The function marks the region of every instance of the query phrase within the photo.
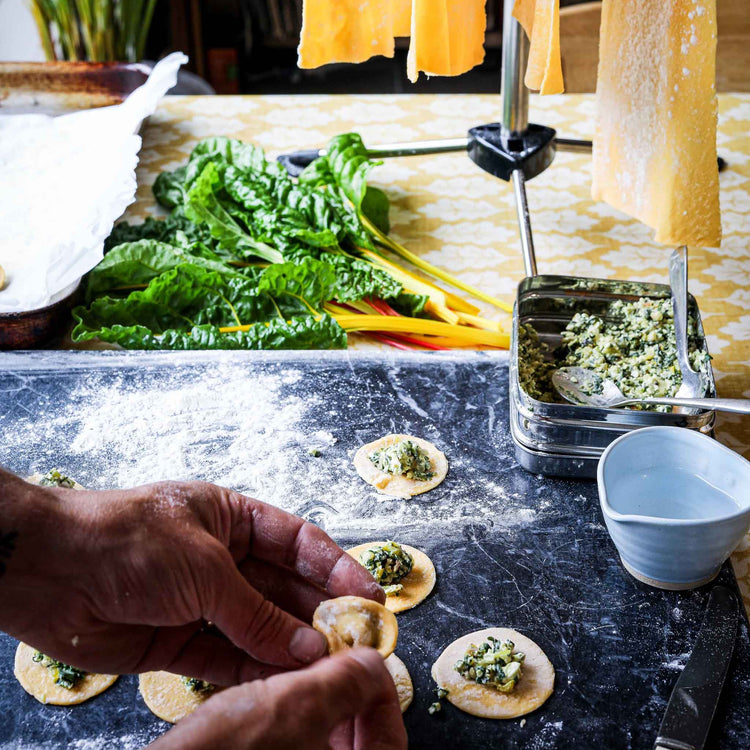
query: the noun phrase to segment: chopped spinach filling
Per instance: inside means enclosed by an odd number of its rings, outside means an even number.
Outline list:
[[[448,690],[438,686],[436,690],[437,700],[430,705],[427,710],[430,715],[433,715],[440,712],[442,709],[442,705],[441,701],[448,696],[449,692]]]
[[[402,440],[374,452],[369,457],[370,461],[380,470],[393,475],[402,475],[409,479],[422,481],[431,479],[434,475],[430,458],[422,448],[410,440]]]
[[[503,693],[508,693],[512,691],[522,676],[522,664],[525,658],[525,653],[514,651],[514,643],[509,640],[501,641],[491,635],[478,646],[472,644],[466,652],[463,658],[454,664],[454,669],[467,679],[483,685],[488,685]]]
[[[403,589],[403,585],[399,583],[413,568],[413,557],[397,543],[393,541],[387,541],[384,545],[372,547],[361,553],[359,558],[361,563],[384,589],[387,596],[398,596]]]
[[[575,314],[562,333],[562,345],[551,353],[550,348],[530,325],[519,325],[518,361],[520,385],[530,397],[547,402],[563,402],[551,382],[552,373],[561,366],[581,366],[594,372],[602,379],[610,379],[630,398],[674,396],[683,381],[678,363],[671,298],[660,299],[644,297],[632,302],[618,300],[612,303],[603,317],[582,311]],[[695,320],[691,317],[688,322],[688,346],[691,365],[696,371],[707,373],[710,367],[710,357],[702,347]],[[639,407],[668,412],[669,406]]]
[[[181,679],[187,690],[197,693],[208,693],[213,691],[216,687],[212,683],[191,677],[182,676]]]
[[[36,650],[32,656],[32,660],[51,670],[53,675],[55,684],[69,690],[74,689],[79,682],[85,677],[86,672],[78,669],[47,656]]]
[[[71,478],[63,474],[58,469],[52,469],[39,480],[39,484],[43,486],[51,486],[67,488],[73,488],[75,485],[75,481]]]

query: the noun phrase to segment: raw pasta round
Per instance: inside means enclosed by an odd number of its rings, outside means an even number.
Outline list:
[[[420,438],[402,434],[389,434],[360,448],[355,455],[353,461],[355,468],[362,479],[383,494],[404,499],[426,492],[436,487],[444,480],[448,470],[448,464],[445,455],[431,443]],[[389,446],[403,440],[410,440],[421,448],[429,456],[435,476],[427,480],[410,479],[402,475],[394,475],[378,469],[368,457],[375,451]]]
[[[412,701],[414,692],[413,685],[410,675],[406,666],[400,658],[392,653],[385,661],[385,665],[394,681],[402,713],[404,713]]]
[[[399,583],[404,587],[398,595],[386,597],[385,607],[395,613],[411,609],[426,599],[433,589],[436,581],[436,572],[433,563],[426,554],[415,548],[405,544],[399,545],[413,557],[413,568]],[[358,545],[346,551],[359,562],[361,554],[371,548],[384,545],[385,541],[380,541]]]
[[[119,676],[93,673],[88,673],[71,689],[55,684],[53,672],[40,662],[34,662],[32,658],[36,649],[24,643],[19,643],[15,654],[14,675],[25,691],[42,703],[57,705],[73,705],[81,703],[101,693],[111,686]]]
[[[331,655],[343,649],[361,646],[374,647],[385,659],[393,652],[397,641],[398,627],[395,615],[378,602],[355,596],[343,596],[321,602],[314,612],[312,626],[326,637]]]
[[[174,723],[190,714],[213,695],[220,690],[220,688],[207,692],[198,692],[188,689],[181,676],[164,671],[142,673],[139,677],[139,691],[148,708],[158,717],[167,722]]]
[[[41,481],[45,475],[40,473],[36,473],[26,478],[27,483],[28,482],[36,485],[40,485]],[[85,490],[86,488],[81,485],[76,481],[72,479],[73,483],[73,487],[70,489],[79,490]]]
[[[536,643],[514,630],[506,628],[490,628],[467,634],[450,644],[442,653],[432,667],[432,676],[439,686],[448,691],[447,700],[460,709],[472,715],[485,718],[506,719],[517,717],[532,712],[544,703],[553,692],[555,673],[551,662]],[[525,653],[522,676],[512,693],[503,693],[488,685],[478,684],[464,677],[454,669],[455,663],[461,660],[471,644],[479,644],[491,635],[499,640],[512,640],[517,650]]]

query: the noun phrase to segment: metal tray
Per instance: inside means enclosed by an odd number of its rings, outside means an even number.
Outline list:
[[[625,432],[642,427],[658,425],[680,426],[712,435],[715,413],[710,410],[694,410],[690,413],[667,413],[586,407],[563,403],[546,403],[530,397],[520,385],[518,369],[518,327],[522,324],[531,324],[544,342],[553,349],[560,345],[562,331],[576,312],[583,311],[603,313],[614,300],[634,301],[641,297],[668,298],[672,293],[668,285],[652,283],[542,275],[527,278],[520,283],[514,311],[510,369],[510,409],[511,431],[518,460],[526,468],[536,473],[578,477],[595,475],[597,459],[610,443]],[[689,295],[689,314],[694,318],[704,352],[707,347],[697,302],[693,296]],[[713,373],[709,368],[708,397],[716,397]]]

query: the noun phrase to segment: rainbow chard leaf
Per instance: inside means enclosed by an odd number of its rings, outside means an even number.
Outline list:
[[[269,267],[250,279],[240,274],[226,274],[189,262],[171,268],[152,278],[145,289],[133,292],[124,298],[100,296],[87,307],[78,307],[72,312],[76,323],[73,333],[74,341],[84,341],[96,338],[130,348],[340,348],[346,345],[345,333],[321,309],[335,281],[335,274],[325,264],[309,259],[299,265],[285,263]],[[223,327],[248,329],[225,333],[219,330]]]

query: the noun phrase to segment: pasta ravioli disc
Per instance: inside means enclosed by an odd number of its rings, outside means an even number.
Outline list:
[[[447,700],[458,708],[474,716],[496,719],[510,719],[532,712],[544,703],[554,691],[555,671],[548,658],[537,644],[517,631],[507,628],[491,628],[473,632],[459,638],[445,649],[432,667],[432,676],[439,686],[448,691]],[[465,678],[454,669],[455,663],[461,660],[471,644],[479,644],[491,635],[499,640],[512,640],[517,650],[525,653],[522,677],[512,692],[503,693],[488,685],[478,684]]]
[[[358,473],[363,480],[374,487],[380,492],[389,496],[407,499],[415,495],[424,493],[436,487],[445,479],[448,469],[448,463],[445,455],[431,443],[423,439],[403,434],[389,434],[360,448],[355,455],[353,462]],[[404,440],[410,440],[425,452],[430,459],[434,473],[433,477],[428,480],[409,479],[405,476],[390,474],[381,470],[375,466],[369,458],[372,453],[380,449],[385,448]]]
[[[397,596],[388,596],[384,606],[391,611],[396,613],[410,609],[416,606],[427,598],[434,588],[436,580],[435,566],[426,554],[415,548],[404,544],[399,545],[413,558],[413,569],[398,582],[404,587]],[[358,545],[347,550],[348,554],[359,562],[359,555],[373,547],[382,546],[387,542],[381,541]]]
[[[91,673],[86,673],[82,680],[71,689],[65,688],[55,683],[53,672],[41,663],[32,661],[36,649],[24,643],[19,643],[16,652],[14,666],[14,675],[25,691],[41,703],[57,705],[75,705],[83,702],[101,693],[114,684],[119,676]]]
[[[139,677],[139,691],[148,708],[159,718],[170,723],[175,723],[193,712],[209,698],[222,688],[216,688],[209,692],[197,692],[189,690],[185,685],[181,676],[164,671],[143,673]]]

